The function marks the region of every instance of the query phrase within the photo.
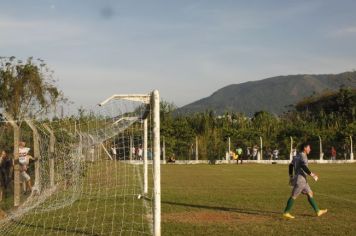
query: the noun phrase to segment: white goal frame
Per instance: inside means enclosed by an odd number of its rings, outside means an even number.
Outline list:
[[[153,191],[153,236],[161,236],[161,191],[160,168],[160,99],[158,90],[155,90],[148,94],[122,94],[124,95],[117,94],[113,95],[97,105],[103,106],[107,103],[112,100],[119,100],[117,99],[125,100],[141,102],[145,104],[151,104],[152,120],[152,126],[153,134],[152,132],[153,144],[153,184],[154,182]],[[148,190],[148,184],[147,151],[147,118],[144,118],[144,129],[143,152],[143,159],[144,179],[143,194],[147,194]]]

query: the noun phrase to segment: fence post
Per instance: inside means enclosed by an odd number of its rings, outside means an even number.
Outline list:
[[[320,150],[320,154],[319,154],[321,162],[323,159],[324,153],[323,152],[322,145],[322,141],[321,136],[319,136]]]
[[[34,189],[37,189],[35,190],[40,191],[40,186],[41,182],[40,177],[40,158],[41,160],[40,152],[39,139],[39,135],[37,129],[32,121],[33,120],[26,119],[25,121],[31,129],[33,133],[33,141],[34,149],[35,167],[35,178]]]
[[[354,158],[353,147],[353,142],[351,134],[350,136],[350,160],[352,160],[353,162]]]
[[[228,159],[228,163],[230,163],[231,155],[230,156],[231,150],[231,140],[229,136],[228,139],[228,153],[227,157]]]
[[[257,157],[258,161],[262,160],[263,158],[263,141],[261,135],[260,138],[260,150],[257,154]]]
[[[130,147],[129,154],[129,160],[131,161],[133,158],[134,153],[133,152],[133,140],[132,136],[129,136],[129,149]]]
[[[53,131],[49,127],[47,124],[43,124],[43,126],[50,134],[49,151],[49,164],[50,182],[50,187],[53,187],[54,185],[54,174],[55,176],[54,169],[54,154],[55,136]]]
[[[199,155],[198,150],[198,138],[196,135],[196,139],[195,152],[195,158],[197,162],[199,160],[198,156],[199,157],[198,153]]]
[[[162,160],[164,164],[166,161],[166,155],[165,142],[165,138],[163,135],[162,139],[163,137],[162,144],[162,157],[163,155]]]
[[[293,139],[290,135],[290,161],[292,161],[293,157]]]
[[[14,157],[14,206],[16,207],[20,205],[20,191],[21,191],[19,161],[19,143],[20,131],[19,127],[16,122],[11,115],[4,111],[4,115],[6,119],[10,124],[13,128],[14,134],[14,149],[13,153]]]

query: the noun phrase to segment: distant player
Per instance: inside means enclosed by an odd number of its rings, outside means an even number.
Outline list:
[[[236,150],[237,155],[238,155],[237,163],[238,165],[238,161],[239,159],[242,165],[243,162],[243,155],[242,157],[243,153],[243,149],[239,146],[238,147]]]
[[[318,180],[318,176],[310,171],[307,166],[308,166],[308,162],[307,155],[311,152],[310,144],[305,143],[301,145],[300,153],[294,157],[292,161],[289,166],[289,170],[290,182],[293,187],[292,191],[291,196],[288,200],[287,205],[284,211],[283,215],[285,218],[294,219],[295,217],[290,214],[293,205],[295,200],[301,193],[307,195],[309,202],[315,211],[317,216],[321,216],[327,212],[327,209],[323,210],[319,209],[313,197],[313,193],[307,181],[307,175],[310,175],[316,181]],[[293,169],[294,171],[294,177],[293,174]]]

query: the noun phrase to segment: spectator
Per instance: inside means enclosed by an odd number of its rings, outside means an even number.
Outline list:
[[[258,148],[255,144],[252,151],[252,158],[253,160],[257,160]]]
[[[116,146],[115,145],[111,147],[112,154],[114,159],[116,159],[117,153]]]
[[[140,145],[138,149],[138,159],[141,160],[142,160],[143,152],[142,145]]]
[[[4,150],[3,150],[0,155],[0,188],[1,186],[0,195],[0,199],[2,199],[2,195],[4,192],[5,198],[9,189],[9,186],[11,179],[10,175],[12,163],[11,159],[9,158],[6,151]]]
[[[336,160],[336,154],[337,156],[336,150],[334,146],[332,146],[331,149],[331,160],[334,160],[332,161]]]
[[[251,147],[247,147],[246,149],[246,153],[247,159],[251,159]]]
[[[26,143],[24,142],[20,142],[19,145],[19,155],[20,173],[21,179],[26,185],[26,189],[25,194],[28,194],[32,192],[32,190],[31,177],[27,174],[28,167],[30,160],[35,160],[33,157],[28,154],[30,148],[25,147],[26,145]]]
[[[274,160],[278,160],[279,156],[278,158],[279,152],[279,151],[276,147],[273,151],[273,158]]]
[[[174,152],[170,158],[169,156],[168,163],[175,163],[176,159],[175,160],[175,155]]]

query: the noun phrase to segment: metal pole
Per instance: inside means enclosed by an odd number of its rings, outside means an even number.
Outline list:
[[[130,149],[129,154],[129,160],[131,161],[133,158],[132,159],[133,155],[133,151],[132,153],[133,147],[132,136],[130,136],[129,139],[129,145]]]
[[[294,159],[293,158],[293,139],[290,135],[290,160]]]
[[[322,143],[321,136],[319,136],[320,150],[320,155],[319,153],[320,159],[320,160],[324,160],[323,159],[324,154],[322,148]]]
[[[196,135],[196,141],[195,150],[196,148],[195,153],[195,158],[197,162],[199,160],[198,156],[199,158],[198,151],[198,138]]]
[[[352,135],[351,137],[350,135],[350,160],[354,160],[353,145]]]
[[[147,132],[147,119],[148,118],[144,119],[144,131],[143,148],[143,153],[144,175],[144,194],[147,194],[148,192],[148,172],[147,155],[147,143],[148,137]]]
[[[263,141],[261,135],[260,138],[260,150],[258,154],[258,160],[261,160],[262,159],[263,151],[262,152],[263,148]]]
[[[166,159],[165,141],[165,137],[163,135],[162,146],[162,157],[163,155],[162,159],[164,163]]]
[[[154,204],[153,208],[154,214],[153,222],[154,226],[153,229],[154,236],[161,236],[161,196],[160,173],[160,106],[159,93],[156,89],[152,93],[152,98],[153,120],[153,158],[154,180],[154,200],[153,204]]]
[[[228,138],[228,153],[227,158],[228,156],[228,163],[230,163],[230,159],[231,147],[231,141],[229,136]]]
[[[35,164],[35,178],[34,189],[37,189],[37,191],[40,191],[40,161],[41,157],[40,154],[39,139],[39,135],[37,130],[35,126],[31,120],[25,120],[26,122],[32,130],[33,132],[34,153],[34,157],[36,161]]]
[[[50,178],[50,186],[53,187],[54,185],[54,150],[55,140],[55,136],[53,132],[49,127],[47,124],[43,124],[44,128],[50,133],[49,152],[49,156]]]
[[[16,207],[20,205],[20,195],[21,189],[20,176],[19,157],[19,143],[20,131],[19,127],[16,123],[11,115],[4,111],[4,115],[7,120],[13,128],[14,134],[14,149],[13,153],[14,157],[14,206]]]

